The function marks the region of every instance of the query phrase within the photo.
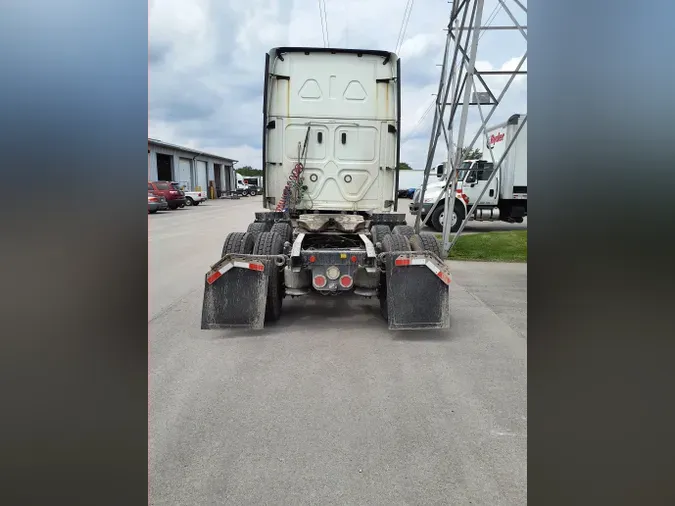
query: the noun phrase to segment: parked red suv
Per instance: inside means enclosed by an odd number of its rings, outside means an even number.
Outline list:
[[[148,192],[158,196],[164,196],[170,209],[176,210],[179,207],[185,206],[186,202],[186,197],[184,192],[180,190],[177,184],[166,181],[156,181],[154,182],[148,182]]]

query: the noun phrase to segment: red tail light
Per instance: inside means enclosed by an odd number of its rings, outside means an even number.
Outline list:
[[[172,195],[178,195],[179,193],[179,192],[174,190],[170,190],[169,193]]]
[[[348,275],[343,275],[340,279],[340,283],[342,287],[347,288],[348,288],[352,285],[353,281],[353,279]]]
[[[322,275],[318,275],[314,277],[314,285],[318,288],[323,288],[327,283],[326,277]]]

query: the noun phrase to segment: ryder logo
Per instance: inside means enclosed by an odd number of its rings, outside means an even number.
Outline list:
[[[490,136],[490,140],[489,141],[492,148],[496,143],[501,142],[504,138],[505,134],[503,133],[499,133],[495,135],[494,134]]]

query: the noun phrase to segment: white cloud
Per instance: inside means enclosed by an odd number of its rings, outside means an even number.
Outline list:
[[[262,100],[264,55],[271,47],[289,45],[323,46],[318,3],[311,0],[150,0],[149,15],[149,135],[169,142],[195,147],[239,160],[239,165],[261,166]],[[450,4],[436,0],[416,0],[399,54],[402,59],[402,159],[417,168],[424,166],[434,108],[420,121],[437,90],[447,22]],[[330,46],[394,50],[406,3],[383,0],[327,0],[326,5]],[[519,32],[486,32],[480,42],[477,69],[512,69],[527,48]],[[526,78],[518,77],[494,117],[499,122],[514,112],[526,112]],[[498,9],[493,25],[511,24],[496,0],[486,0],[483,20]],[[504,76],[490,76],[486,81],[497,95],[507,80]],[[507,4],[520,21],[525,22],[522,12],[511,0]],[[477,126],[479,119],[477,109],[471,108],[469,126]],[[440,149],[437,158],[446,155]]]

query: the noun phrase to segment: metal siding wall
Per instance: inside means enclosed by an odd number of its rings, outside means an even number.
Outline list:
[[[172,179],[175,180],[179,179],[179,168],[180,158],[178,154],[174,154],[173,156],[172,165]]]
[[[226,167],[223,163],[223,165],[221,165],[220,173],[221,172],[220,178],[221,182],[221,186],[220,190],[223,191],[228,191],[229,189],[229,175],[227,165]]]
[[[207,175],[207,170],[208,162],[203,160],[195,159],[195,170],[196,180],[194,184],[201,187],[201,191],[207,191],[207,183],[206,179]]]
[[[209,181],[214,181],[214,186],[215,184],[215,173],[214,162],[210,160],[207,163],[207,181],[206,185],[204,189],[207,195],[207,198],[211,198],[208,185],[209,185]],[[217,190],[216,193],[217,195]]]
[[[205,162],[207,167],[205,171],[203,168],[203,163],[197,164],[199,157],[192,162],[195,169],[197,180],[192,182],[193,185],[202,185],[202,191],[208,191],[208,180],[215,180],[214,169],[214,163],[218,163],[222,164],[223,169],[223,189],[230,190],[236,187],[236,179],[232,164],[228,166],[225,160],[206,159],[202,158],[201,162]],[[149,179],[156,180],[158,176],[157,171],[157,153],[172,156],[172,180],[178,180],[183,179],[179,169],[179,162],[180,158],[192,160],[195,155],[191,153],[166,147],[149,144],[150,154],[151,156],[149,166]]]
[[[212,161],[208,161],[207,164],[207,180],[210,181],[214,180],[215,182],[215,173],[214,162]]]
[[[179,163],[178,168],[174,176],[174,180],[189,187],[193,184],[191,181],[191,160],[186,157],[179,157]]]
[[[158,179],[157,160],[157,152],[154,148],[150,148],[149,162],[148,173],[148,180],[152,181],[156,181]]]

